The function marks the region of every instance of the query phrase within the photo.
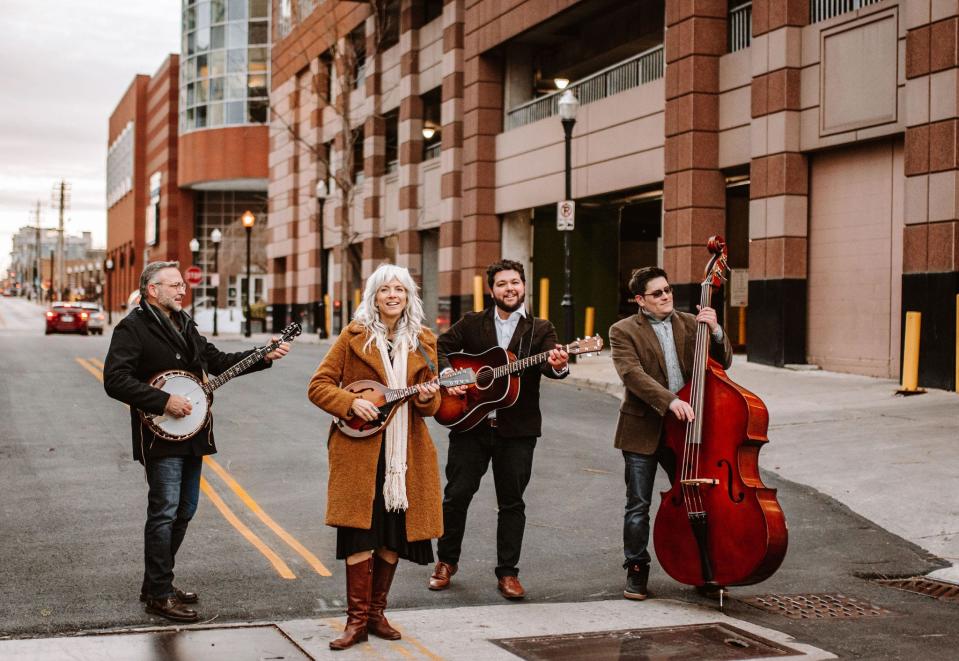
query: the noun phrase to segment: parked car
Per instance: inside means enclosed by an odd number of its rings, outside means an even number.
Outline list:
[[[101,306],[95,302],[77,302],[73,304],[88,312],[89,316],[88,321],[88,329],[90,333],[99,335],[103,334],[106,323],[106,315]]]
[[[60,333],[79,333],[83,335],[90,334],[88,325],[90,316],[89,312],[80,308],[75,303],[54,302],[46,313],[46,327],[45,334]]]

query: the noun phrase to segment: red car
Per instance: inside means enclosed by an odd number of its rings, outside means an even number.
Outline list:
[[[57,333],[79,333],[83,335],[88,335],[89,312],[67,303],[54,303],[46,313],[46,334]]]

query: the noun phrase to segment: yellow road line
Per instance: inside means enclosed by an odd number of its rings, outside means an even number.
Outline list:
[[[281,577],[285,579],[296,579],[295,575],[281,558],[266,544],[255,535],[230,509],[205,478],[201,477],[200,485],[202,490],[210,499],[227,521],[271,562]]]
[[[100,369],[104,369],[104,363],[98,359],[94,358],[88,358],[88,361],[92,364]]]
[[[411,645],[426,658],[432,661],[444,661],[443,658],[430,651],[427,647],[407,632],[400,629],[394,625],[394,627],[402,633],[402,640]]]
[[[102,372],[88,362],[84,359],[76,356],[75,361],[89,372],[102,383],[103,381],[103,377]]]
[[[297,553],[321,576],[327,577],[331,576],[331,572],[307,549],[297,540],[271,518],[233,477],[209,455],[204,457],[205,461],[213,471],[219,475],[249,509],[281,539]]]

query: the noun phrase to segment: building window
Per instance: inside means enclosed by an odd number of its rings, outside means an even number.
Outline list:
[[[400,11],[399,0],[390,0],[381,7],[377,13],[377,17],[380,46],[380,51],[385,50],[399,43],[399,31]]]
[[[359,128],[351,132],[352,150],[351,179],[355,184],[359,184],[363,182],[364,162],[364,132],[363,128]]]
[[[352,70],[353,74],[352,79],[352,89],[360,89],[365,84],[366,66],[366,42],[365,23],[362,23],[349,34],[349,47],[347,57],[352,57],[353,63]]]
[[[423,146],[422,161],[438,157],[440,154],[442,138],[441,125],[441,87],[436,87],[421,96],[423,111],[423,126],[422,130]]]
[[[182,47],[180,63],[180,132],[185,132],[228,125],[266,123],[269,118],[268,106],[270,82],[270,0],[184,0]],[[282,0],[278,6],[281,33],[285,12],[290,11],[290,2]]]
[[[424,5],[424,24],[436,19],[442,15],[443,7],[443,0],[425,0]]]
[[[399,119],[398,110],[394,110],[384,115],[385,125],[385,149],[386,171],[388,173],[394,172],[398,169],[399,147]]]

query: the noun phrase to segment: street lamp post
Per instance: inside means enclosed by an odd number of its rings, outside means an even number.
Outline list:
[[[326,253],[324,247],[324,207],[328,194],[326,179],[321,179],[317,182],[315,191],[318,202],[318,219],[317,223],[318,235],[318,263],[320,272],[319,277],[319,291],[314,308],[314,327],[317,331],[320,339],[328,338],[326,327],[326,306],[325,299],[327,291],[327,274]]]
[[[210,239],[214,247],[214,260],[213,273],[211,277],[214,287],[213,302],[213,337],[218,336],[218,307],[219,279],[218,260],[219,246],[222,239],[222,233],[218,228],[214,228],[210,234]]]
[[[200,247],[200,244],[196,236],[189,241],[189,247],[192,257],[192,265],[196,266],[198,259],[198,255]],[[195,318],[195,307],[196,295],[194,291],[190,291],[191,299],[191,317]]]
[[[571,152],[572,134],[576,119],[579,102],[572,90],[568,89],[563,92],[558,105],[565,136],[565,200],[572,200],[571,159]],[[574,309],[572,291],[571,240],[572,230],[567,228],[564,232],[564,294],[561,305],[564,311],[564,334],[566,343],[572,342],[574,334]],[[575,357],[571,356],[569,360],[573,361]]]
[[[247,210],[242,214],[241,219],[243,226],[246,231],[246,269],[247,273],[245,285],[246,293],[246,322],[245,337],[251,337],[252,328],[251,311],[251,295],[252,291],[251,284],[251,236],[255,221],[255,216],[251,211]]]
[[[112,326],[112,300],[113,296],[112,283],[112,272],[114,269],[114,262],[111,257],[104,261],[104,270],[106,271],[107,281],[107,297],[106,295],[108,318],[108,324]]]

